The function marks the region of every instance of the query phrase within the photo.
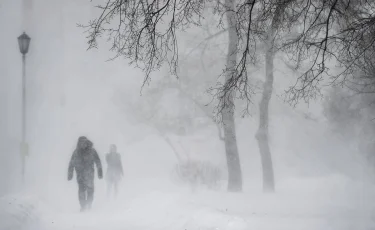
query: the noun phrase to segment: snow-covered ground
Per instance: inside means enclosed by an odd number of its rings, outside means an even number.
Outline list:
[[[373,200],[374,188],[363,187],[360,183],[351,182],[353,186],[347,187],[344,178],[334,177],[324,181],[289,181],[278,193],[265,195],[248,192],[237,194],[230,194],[223,192],[210,192],[201,189],[192,194],[189,189],[155,189],[147,192],[146,181],[139,181],[138,187],[128,188],[122,187],[121,195],[116,199],[106,197],[104,191],[98,190],[93,209],[89,212],[79,213],[76,197],[70,197],[70,202],[60,198],[64,194],[58,194],[55,202],[49,203],[37,195],[15,194],[0,198],[0,229],[51,230],[89,229],[94,230],[104,229],[113,230],[140,229],[181,230],[188,229],[197,230],[201,229],[230,230],[260,229],[284,230],[315,229],[324,230],[335,229],[339,230],[350,229],[375,229],[374,216],[375,206]],[[143,183],[144,189],[140,191],[141,183]],[[318,192],[323,190],[328,192]]]
[[[31,174],[27,179],[33,181],[20,193],[14,193],[0,198],[0,229],[47,230],[124,230],[128,229],[169,230],[245,230],[249,229],[266,230],[328,230],[375,229],[375,187],[364,180],[355,180],[340,173],[332,173],[321,176],[312,176],[308,177],[299,175],[278,177],[276,194],[262,194],[257,177],[244,175],[245,189],[244,193],[228,193],[224,191],[209,191],[204,188],[199,188],[193,193],[189,187],[175,184],[170,179],[170,171],[176,159],[168,146],[158,136],[152,136],[130,146],[123,153],[123,162],[125,170],[125,176],[117,199],[107,197],[105,181],[96,179],[96,187],[95,200],[91,212],[79,213],[76,181],[66,181],[66,165],[60,163],[70,154],[56,155],[48,161],[56,167],[49,167],[49,175],[43,175],[36,169],[41,159],[37,157],[30,163],[29,170]],[[38,175],[39,179],[31,180]]]

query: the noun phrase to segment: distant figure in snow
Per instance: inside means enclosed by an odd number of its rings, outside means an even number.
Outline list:
[[[117,196],[118,190],[118,186],[119,182],[124,175],[123,170],[121,158],[121,156],[117,151],[116,145],[112,144],[110,147],[110,153],[106,154],[106,158],[107,166],[108,164],[105,180],[106,178],[107,184],[107,195],[109,196],[113,186],[114,190],[114,195]]]
[[[94,164],[96,164],[99,179],[102,179],[103,177],[102,167],[100,159],[96,151],[93,147],[93,143],[85,137],[81,136],[78,140],[77,146],[75,150],[72,155],[69,165],[68,172],[68,181],[72,180],[73,176],[74,168],[76,172],[76,176],[78,184],[78,188],[79,200],[81,208],[81,212],[87,209],[91,209],[92,204],[94,195],[94,172],[95,174]]]

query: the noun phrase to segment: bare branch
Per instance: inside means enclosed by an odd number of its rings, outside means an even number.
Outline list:
[[[375,63],[373,58],[368,58],[370,53],[374,52],[370,49],[375,45],[375,7],[374,2],[363,0],[356,1],[342,0],[331,0],[327,1],[320,0],[306,1],[304,7],[297,7],[298,13],[294,14],[299,18],[297,23],[302,23],[304,27],[297,37],[283,45],[282,49],[291,54],[288,59],[293,60],[297,63],[299,69],[304,61],[311,61],[308,67],[298,79],[295,85],[291,86],[286,92],[287,99],[291,104],[295,105],[302,99],[308,102],[309,100],[321,95],[320,90],[324,83],[329,80],[329,84],[344,84],[349,79],[362,72],[366,72],[370,64],[368,61]],[[338,73],[334,73],[328,66],[328,62],[333,59],[344,69]],[[298,58],[291,58],[292,55]]]
[[[206,46],[208,41],[209,41],[214,38],[215,38],[224,33],[227,32],[227,29],[223,29],[225,30],[222,30],[206,38],[196,46],[192,49],[190,50],[188,54],[186,54],[184,59],[181,60],[184,61],[189,58],[190,55],[199,48],[203,45],[205,45]]]
[[[177,33],[191,27],[201,27],[205,8],[213,8],[213,14],[220,18],[217,26],[224,26],[223,17],[228,14],[234,14],[236,19],[234,23],[208,38],[190,51],[187,56],[203,45],[212,38],[230,30],[235,30],[237,43],[236,48],[232,52],[239,55],[234,68],[227,65],[219,77],[230,77],[223,83],[219,83],[209,90],[215,98],[219,99],[218,113],[233,103],[227,98],[232,97],[247,101],[248,105],[252,102],[252,97],[255,91],[249,80],[248,66],[259,62],[258,43],[265,39],[276,9],[281,5],[284,9],[279,22],[273,25],[278,28],[275,38],[275,51],[280,50],[288,54],[289,63],[294,61],[296,68],[303,72],[299,77],[295,84],[286,91],[286,98],[290,103],[295,104],[302,100],[308,101],[319,96],[322,85],[328,80],[336,84],[343,82],[359,73],[366,75],[375,61],[370,57],[371,49],[375,44],[375,2],[366,0],[238,0],[236,5],[232,8],[220,1],[208,0],[141,0],[137,1],[121,0],[106,0],[105,4],[97,6],[102,12],[98,17],[82,27],[86,29],[89,48],[97,48],[98,40],[101,36],[106,36],[112,44],[111,50],[115,53],[114,59],[121,56],[130,60],[130,64],[142,69],[145,73],[144,84],[149,82],[151,73],[159,69],[163,64],[168,64],[172,75],[177,76],[177,68],[179,61],[179,53],[177,39]],[[338,74],[329,69],[329,63],[334,60],[345,70]],[[285,37],[290,34],[298,34],[291,39]],[[202,57],[205,51],[201,52]]]

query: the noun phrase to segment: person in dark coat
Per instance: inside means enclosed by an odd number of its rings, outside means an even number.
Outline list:
[[[110,153],[106,154],[107,170],[105,180],[106,178],[107,186],[107,195],[109,196],[112,188],[113,186],[115,196],[117,195],[119,182],[123,176],[124,175],[123,170],[121,159],[121,156],[117,151],[116,145],[112,144],[110,147]]]
[[[87,209],[91,209],[92,204],[94,195],[94,175],[95,173],[94,164],[96,164],[99,179],[102,179],[103,175],[101,161],[96,151],[93,147],[93,143],[85,137],[81,136],[78,140],[77,146],[75,150],[72,155],[69,165],[68,172],[68,181],[72,180],[74,170],[75,168],[78,185],[79,200],[81,208],[81,212]]]

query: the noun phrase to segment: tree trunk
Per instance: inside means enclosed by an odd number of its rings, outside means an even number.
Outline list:
[[[266,55],[266,79],[263,86],[264,87],[261,101],[259,107],[260,107],[259,116],[259,126],[258,131],[256,135],[258,142],[260,152],[262,168],[263,178],[263,192],[274,192],[275,188],[274,181],[274,176],[273,167],[270,149],[269,144],[268,134],[269,114],[269,102],[271,98],[272,94],[273,80],[274,80],[273,71],[273,67],[274,53],[272,48],[273,46],[268,40]]]
[[[242,173],[240,163],[239,155],[237,145],[235,124],[234,113],[234,98],[233,91],[227,92],[229,96],[227,96],[222,100],[225,100],[224,107],[222,113],[223,122],[224,128],[225,146],[227,162],[228,172],[228,191],[237,192],[242,191]],[[235,26],[236,22],[235,5],[235,0],[225,0],[225,5],[227,6],[227,10],[226,14],[229,30],[228,28],[229,40],[226,67],[228,73],[225,80],[226,82],[230,79],[232,74],[234,71],[237,61],[237,53],[238,39],[237,32]]]
[[[268,35],[266,43],[266,63],[265,68],[266,72],[265,81],[263,87],[263,92],[261,101],[259,107],[260,107],[259,118],[259,127],[256,136],[258,143],[260,152],[262,168],[263,178],[263,192],[274,192],[275,190],[274,174],[271,153],[269,145],[268,131],[269,117],[269,102],[271,98],[272,94],[272,90],[274,78],[273,71],[274,71],[274,67],[273,63],[275,54],[274,45],[275,34],[278,29],[281,18],[287,4],[292,1],[284,0],[280,0],[275,11],[274,15]]]

